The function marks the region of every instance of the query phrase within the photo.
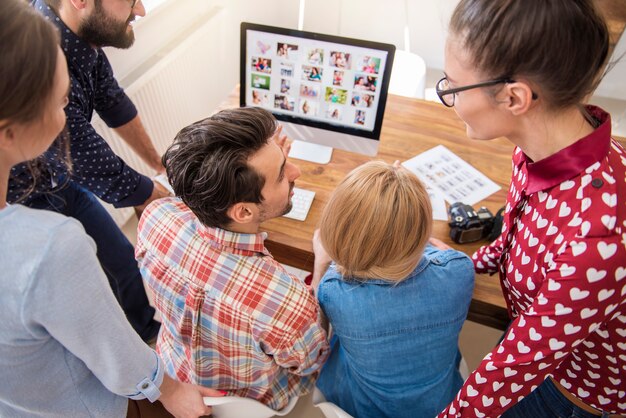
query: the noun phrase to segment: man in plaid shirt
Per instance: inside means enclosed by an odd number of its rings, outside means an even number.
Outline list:
[[[158,200],[146,208],[140,221],[136,254],[144,279],[155,295],[155,304],[164,322],[156,345],[168,374],[182,381],[227,391],[233,395],[254,398],[277,410],[286,406],[290,398],[305,394],[312,388],[329,350],[325,331],[318,321],[319,308],[312,293],[301,280],[291,275],[273,258],[263,244],[268,234],[258,232],[261,222],[283,215],[290,210],[295,180],[301,171],[287,160],[275,119],[270,113],[259,108],[240,108],[224,111],[181,130],[164,156],[168,177],[177,197]]]

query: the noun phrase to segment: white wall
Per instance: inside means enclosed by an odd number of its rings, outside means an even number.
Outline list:
[[[117,79],[124,84],[128,85],[132,80],[124,80],[143,63],[157,59],[163,53],[163,49],[183,33],[186,29],[199,24],[210,17],[211,10],[215,7],[216,1],[206,0],[170,0],[157,7],[144,17],[140,19],[134,24],[135,38],[135,43],[130,49],[124,50],[109,48],[104,49],[113,66]]]
[[[626,100],[626,34],[623,34],[617,44],[613,54],[612,60],[617,61],[614,67],[606,75],[597,90],[595,95],[621,100]],[[621,61],[617,59],[621,57]]]
[[[443,69],[443,50],[445,41],[447,22],[458,0],[388,0],[319,0],[313,1],[309,0],[306,7],[304,29],[310,31],[327,33],[394,44],[398,49],[405,49],[405,28],[408,24],[410,50],[424,58],[428,68]]]
[[[212,18],[216,7],[222,10],[219,16],[220,24],[224,29],[220,31],[219,48],[207,49],[207,54],[211,54],[222,71],[215,71],[222,78],[219,88],[209,94],[216,96],[214,100],[222,100],[238,81],[239,61],[239,25],[242,21],[297,28],[300,0],[168,0],[135,24],[136,43],[129,51],[107,49],[107,53],[113,64],[116,74],[123,85],[131,83],[146,66],[158,59],[164,45],[168,45],[185,35],[185,31]],[[443,51],[449,17],[459,0],[306,0],[304,30],[333,34],[391,43],[401,49],[405,48],[404,29],[408,22],[410,38],[410,50],[423,57],[430,70],[442,70],[444,65]],[[605,78],[598,90],[597,95],[626,100],[626,59],[623,59]],[[616,49],[617,55],[626,53],[626,37],[623,36]]]

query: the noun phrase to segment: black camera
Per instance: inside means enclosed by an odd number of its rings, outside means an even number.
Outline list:
[[[494,232],[499,235],[499,230],[495,231],[497,228],[494,215],[486,208],[482,207],[476,212],[472,206],[459,202],[451,204],[448,211],[450,219],[449,224],[451,228],[450,233],[450,238],[456,243],[463,244],[477,241],[492,236]]]

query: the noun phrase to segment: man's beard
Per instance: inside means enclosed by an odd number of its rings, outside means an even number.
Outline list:
[[[291,196],[291,192],[292,192],[295,185],[295,183],[290,183],[290,187],[289,191],[288,202],[286,206],[280,216],[284,215],[290,212],[293,206],[293,204]]]
[[[290,212],[293,206],[292,198],[291,197],[291,193],[294,187],[295,187],[295,183],[290,183],[290,187],[288,201],[286,205],[280,213],[276,215],[268,215],[268,209],[262,206],[259,213],[260,223],[264,222],[271,219],[282,216]]]
[[[126,49],[133,45],[135,39],[133,31],[127,32],[127,25],[136,18],[132,13],[127,20],[123,22],[115,20],[106,14],[100,1],[96,1],[95,9],[80,25],[78,29],[78,36],[85,41],[94,46],[99,47],[109,46],[122,49]]]

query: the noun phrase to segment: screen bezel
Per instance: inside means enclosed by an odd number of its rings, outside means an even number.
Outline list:
[[[247,40],[247,30],[256,31],[335,43],[359,47],[387,51],[387,58],[383,74],[379,99],[373,130],[371,131],[312,120],[294,115],[287,115],[269,110],[278,120],[332,131],[371,139],[379,140],[386,106],[389,85],[396,47],[391,44],[356,39],[337,36],[257,24],[242,21],[240,39],[240,107],[247,107],[246,98]]]

